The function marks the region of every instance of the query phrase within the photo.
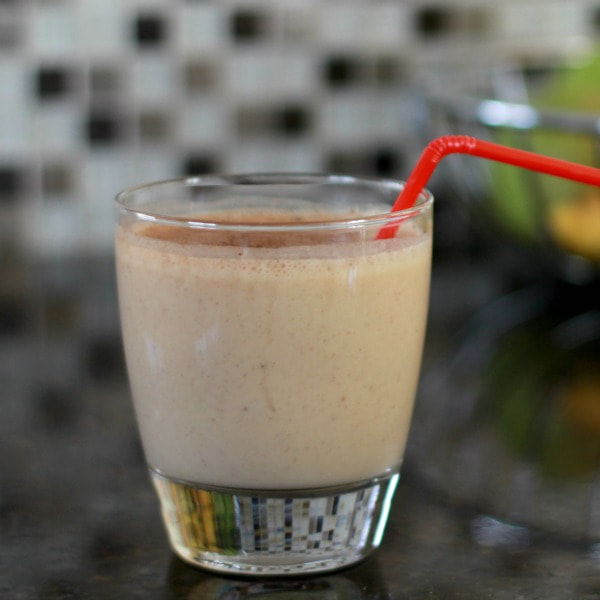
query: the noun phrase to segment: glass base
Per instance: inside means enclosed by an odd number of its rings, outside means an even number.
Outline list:
[[[387,520],[391,501],[399,479],[398,472],[369,480],[336,487],[301,490],[267,491],[220,488],[171,479],[151,469],[151,477],[160,500],[163,517],[173,550],[187,563],[222,573],[273,576],[324,572],[341,568],[360,561],[379,546]]]

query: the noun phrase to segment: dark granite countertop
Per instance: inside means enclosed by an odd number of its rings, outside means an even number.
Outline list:
[[[425,598],[429,599],[600,598],[600,546],[591,543],[569,542],[550,536],[513,536],[494,521],[424,482],[418,475],[418,464],[408,459],[382,546],[374,556],[354,568],[317,578],[273,581],[221,578],[190,567],[173,556],[167,542],[138,441],[121,352],[111,258],[40,265],[12,259],[4,274],[0,308],[0,381],[1,385],[0,454],[0,597],[9,599],[130,598],[243,599],[346,599]],[[424,371],[446,351],[443,341],[462,316],[501,292],[501,283],[484,275],[481,266],[463,263],[434,269],[432,317]]]

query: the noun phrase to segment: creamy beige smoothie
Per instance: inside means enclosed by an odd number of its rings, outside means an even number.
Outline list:
[[[215,486],[262,489],[314,488],[354,482],[396,471],[402,461],[419,373],[428,302],[432,236],[406,223],[393,240],[364,240],[363,233],[332,244],[306,238],[281,247],[272,239],[243,249],[227,236],[162,225],[138,222],[118,225],[116,243],[118,281],[123,333],[132,391],[145,452],[150,467],[171,478]]]

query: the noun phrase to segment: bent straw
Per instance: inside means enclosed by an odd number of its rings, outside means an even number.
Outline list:
[[[448,154],[467,154],[583,183],[600,186],[600,169],[500,145],[464,135],[449,135],[435,139],[427,145],[392,208],[392,212],[398,211],[412,207],[439,163]],[[394,236],[402,219],[401,216],[397,221],[382,227],[376,239],[386,239]]]

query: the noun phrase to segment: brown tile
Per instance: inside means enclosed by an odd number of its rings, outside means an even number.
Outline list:
[[[249,106],[238,107],[235,113],[235,125],[237,133],[241,137],[257,135],[269,132],[269,121],[267,111],[261,107]]]
[[[45,195],[64,195],[70,193],[73,188],[73,175],[71,167],[67,164],[55,163],[44,164],[42,171],[42,190]]]
[[[164,141],[170,138],[172,127],[170,116],[168,113],[160,111],[145,111],[140,114],[138,125],[139,136],[142,141],[149,142],[159,142]]]
[[[184,66],[184,85],[187,92],[190,93],[203,92],[211,89],[217,84],[217,70],[214,63],[200,59],[194,59],[186,62]]]
[[[118,68],[116,67],[105,65],[96,65],[91,67],[89,76],[90,78],[90,87],[92,94],[96,94],[113,93],[119,91],[121,87],[121,75]]]

